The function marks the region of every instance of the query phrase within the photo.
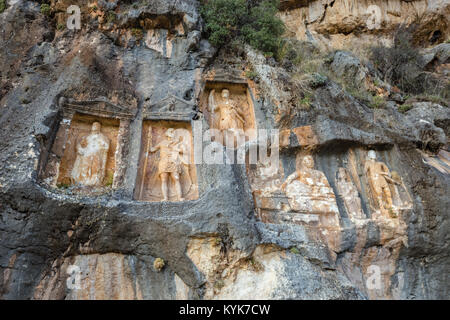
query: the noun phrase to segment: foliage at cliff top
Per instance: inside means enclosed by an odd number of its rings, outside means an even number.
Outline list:
[[[201,12],[205,21],[208,38],[212,45],[220,47],[234,40],[238,39],[267,54],[271,55],[276,54],[281,42],[281,37],[285,30],[284,23],[275,15],[278,12],[279,0],[248,1],[244,0],[206,0],[202,2]]]
[[[6,8],[6,0],[0,0],[0,13],[2,13]]]

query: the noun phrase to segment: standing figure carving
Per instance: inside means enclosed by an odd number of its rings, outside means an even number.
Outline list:
[[[222,135],[222,138],[226,140],[222,142],[224,143],[227,141],[233,141],[237,138],[244,133],[245,117],[240,108],[231,100],[229,96],[230,94],[228,89],[223,89],[221,95],[222,99],[221,99],[220,103],[216,103],[214,96],[215,96],[215,91],[214,89],[210,92],[208,104],[208,108],[211,113],[214,121],[215,120]]]
[[[98,122],[94,122],[91,129],[91,133],[81,139],[76,146],[76,159],[71,173],[71,177],[74,181],[74,182],[84,186],[102,186],[105,175],[107,156],[110,145],[110,141],[105,135],[101,133],[101,124]]]
[[[158,166],[158,175],[161,180],[161,190],[163,197],[163,201],[169,201],[169,177],[173,182],[175,187],[175,191],[179,201],[184,201],[181,188],[180,177],[182,170],[182,166],[186,166],[186,158],[184,155],[186,152],[181,136],[179,139],[175,139],[174,128],[168,128],[165,133],[165,137],[157,146],[150,148],[149,152],[152,153],[160,150],[160,156]]]
[[[392,178],[388,167],[382,162],[376,162],[376,153],[373,149],[368,152],[368,158],[365,164],[364,168],[372,195],[378,209],[386,216],[391,217],[396,214],[393,210],[393,201],[396,191],[396,185],[401,185]]]
[[[336,176],[336,186],[338,193],[342,199],[344,203],[347,212],[351,220],[360,219],[365,219],[365,215],[362,209],[361,200],[357,189],[351,178],[349,173],[347,169],[341,167],[338,170]]]

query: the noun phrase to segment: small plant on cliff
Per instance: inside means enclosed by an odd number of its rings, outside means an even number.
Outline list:
[[[143,30],[139,28],[134,28],[131,30],[131,34],[138,40],[142,39],[143,37]]]
[[[296,254],[300,254],[300,250],[299,252],[298,248],[294,247],[293,246],[290,250],[291,253]]]
[[[106,176],[104,180],[104,183],[106,187],[111,187],[113,183],[114,179],[114,173],[110,171],[108,171]]]
[[[40,11],[43,15],[48,16],[49,16],[51,12],[51,8],[49,4],[44,4],[46,3],[42,4],[41,3]]]
[[[6,6],[6,0],[0,0],[0,12],[1,14],[4,10],[5,12]]]
[[[404,104],[398,107],[398,111],[402,113],[405,113],[413,108],[414,107],[410,104]]]
[[[155,270],[159,272],[160,271],[164,268],[165,264],[164,260],[161,258],[156,258],[153,265],[155,269]]]
[[[384,98],[380,96],[371,96],[369,103],[369,107],[374,109],[378,109],[383,108],[386,106],[386,102],[385,98]]]
[[[214,287],[219,290],[223,288],[225,285],[223,280],[218,280],[214,282]]]
[[[258,73],[252,69],[253,70],[246,71],[245,75],[248,79],[252,80],[256,80],[258,77]]]
[[[117,16],[115,12],[111,11],[110,10],[107,14],[107,19],[106,17],[107,23],[112,23],[116,20]]]

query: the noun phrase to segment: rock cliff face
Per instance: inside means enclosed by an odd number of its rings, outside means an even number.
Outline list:
[[[50,1],[51,14],[44,14],[38,1],[8,0],[6,10],[1,13],[0,60],[0,298],[5,299],[448,299],[448,293],[450,168],[449,137],[450,112],[445,102],[409,98],[406,113],[397,111],[407,101],[351,48],[374,40],[392,43],[392,33],[401,23],[421,17],[413,38],[422,44],[427,71],[448,80],[450,3],[446,1],[351,0],[282,1],[279,14],[287,26],[287,36],[303,41],[306,51],[329,52],[325,66],[337,79],[349,77],[380,93],[387,101],[385,108],[372,108],[346,91],[337,81],[313,73],[310,93],[298,105],[300,87],[293,85],[293,71],[247,46],[234,50],[215,50],[204,37],[198,1]],[[206,129],[224,127],[224,119],[215,119],[213,107],[226,108],[227,101],[221,89],[227,89],[233,103],[243,107],[244,129],[279,129],[279,167],[269,168],[263,163],[209,164],[204,162],[180,169],[182,195],[192,191],[186,200],[176,198],[176,179],[169,181],[169,201],[159,200],[162,179],[154,170],[168,170],[144,161],[163,136],[163,128],[192,131],[193,149],[210,150],[219,144],[202,138]],[[106,158],[104,185],[89,189],[78,187],[69,174],[85,135],[96,120],[111,143]],[[65,26],[69,4],[81,7],[81,30],[70,30]],[[157,189],[151,201],[141,195]]]

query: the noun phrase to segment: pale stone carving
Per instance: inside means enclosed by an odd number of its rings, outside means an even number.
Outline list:
[[[107,156],[110,145],[110,141],[105,135],[101,133],[101,124],[98,122],[94,122],[90,134],[82,138],[76,145],[76,159],[71,174],[71,176],[75,183],[85,186],[101,186],[105,175]]]
[[[401,186],[401,183],[393,179],[388,167],[382,162],[376,162],[376,153],[373,149],[368,152],[368,157],[364,167],[373,199],[375,202],[377,211],[387,217],[396,217],[398,213],[395,211],[396,207],[394,204],[394,200],[398,195],[397,186]]]
[[[296,172],[290,175],[282,185],[281,188],[285,192],[288,197],[290,206],[294,211],[310,214],[311,213],[320,215],[322,226],[339,226],[339,213],[336,201],[335,195],[326,177],[323,172],[314,169],[314,160],[312,156],[308,155],[302,159],[300,168],[297,168]]]
[[[139,200],[155,202],[166,201],[180,201],[198,199],[198,189],[196,181],[196,168],[193,157],[193,145],[192,132],[189,124],[183,122],[158,120],[160,121],[145,121],[143,125],[142,144],[143,146],[140,157],[140,168],[135,190],[135,198]]]
[[[340,196],[343,200],[345,207],[350,219],[354,221],[357,219],[366,219],[365,215],[362,209],[361,202],[357,189],[353,182],[347,169],[343,168],[339,168],[336,175],[336,187]]]
[[[213,118],[217,118],[218,128],[222,134],[225,141],[233,141],[237,138],[244,133],[245,120],[245,116],[240,108],[235,102],[230,99],[230,94],[228,89],[223,89],[221,94],[222,100],[217,104],[214,97],[215,93],[214,88],[210,93],[208,103],[208,108],[211,113]],[[233,140],[226,140],[231,139]]]
[[[172,128],[168,128],[165,134],[165,138],[157,146],[150,148],[149,152],[155,152],[160,149],[160,157],[158,165],[158,175],[161,179],[161,190],[163,197],[163,201],[169,201],[168,193],[169,195],[168,179],[170,178],[174,183],[177,196],[179,201],[184,201],[180,181],[180,175],[182,171],[182,165],[188,166],[189,156],[183,143],[182,136],[175,140],[174,129]]]

